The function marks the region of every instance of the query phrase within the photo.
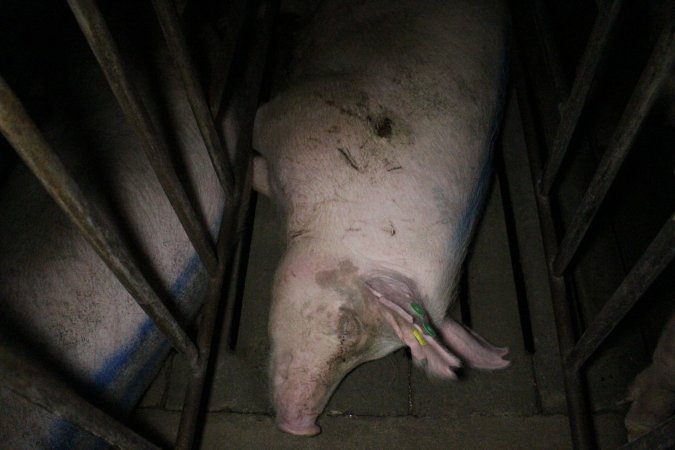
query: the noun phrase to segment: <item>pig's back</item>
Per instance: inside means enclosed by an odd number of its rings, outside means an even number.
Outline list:
[[[496,129],[498,97],[503,80],[503,13],[495,2],[479,1],[439,2],[411,2],[371,1],[367,2],[329,2],[322,7],[309,30],[300,41],[297,59],[290,74],[289,88],[262,110],[256,124],[257,147],[267,156],[271,169],[271,187],[287,210],[289,239],[315,238],[385,265],[406,269],[419,279],[436,278],[461,260],[481,194],[489,174],[489,152]]]

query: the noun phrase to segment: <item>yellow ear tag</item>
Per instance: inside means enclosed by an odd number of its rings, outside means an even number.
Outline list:
[[[425,346],[427,345],[427,343],[423,336],[422,336],[416,328],[413,328],[413,333],[415,337],[420,344],[420,345]]]

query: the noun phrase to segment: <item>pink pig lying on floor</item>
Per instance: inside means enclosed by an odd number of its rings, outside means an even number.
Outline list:
[[[254,146],[265,157],[255,159],[255,187],[273,198],[283,213],[288,247],[276,273],[269,327],[272,342],[271,381],[277,424],[284,431],[302,436],[320,433],[316,420],[342,378],[359,364],[384,356],[401,347],[408,346],[416,363],[433,376],[454,380],[456,369],[463,365],[484,369],[506,368],[507,349],[494,346],[445,315],[456,288],[467,246],[491,175],[490,156],[499,122],[505,75],[505,24],[503,7],[497,1],[324,1],[302,37],[286,88],[257,112]]]

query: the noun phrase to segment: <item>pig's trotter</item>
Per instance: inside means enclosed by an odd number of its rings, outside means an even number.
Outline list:
[[[630,389],[629,400],[633,402],[625,418],[625,425],[628,432],[628,439],[632,441],[651,430],[672,415],[675,411],[675,314],[673,314],[664,329],[654,352],[653,361],[651,365],[637,376]]]

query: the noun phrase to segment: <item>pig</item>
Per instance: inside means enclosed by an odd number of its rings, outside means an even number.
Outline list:
[[[660,337],[653,355],[652,364],[640,373],[630,387],[628,398],[632,403],[624,421],[628,434],[628,440],[633,441],[660,424],[675,413],[675,313],[673,313],[664,328]]]
[[[287,247],[275,274],[269,323],[271,393],[278,428],[290,434],[310,436],[321,432],[316,420],[339,383],[354,367],[407,346],[415,363],[433,377],[455,380],[457,369],[463,365],[481,369],[506,368],[508,349],[495,346],[445,315],[456,294],[459,274],[491,174],[491,151],[498,131],[506,73],[505,64],[507,40],[505,10],[499,2],[489,0],[417,1],[407,0],[323,1],[298,39],[297,50],[282,89],[258,110],[254,127],[254,147],[261,155],[254,160],[254,188],[271,197],[281,213]]]
[[[25,352],[78,391],[121,416],[129,412],[159,369],[170,348],[168,341],[88,244],[25,166],[18,164],[3,183],[0,192],[0,340],[29,350]],[[184,325],[194,318],[204,298],[209,277],[154,174],[136,136],[119,107],[83,39],[63,53],[65,72],[55,71],[46,87],[36,91],[43,113],[34,117],[38,127],[108,227],[120,236],[151,285]],[[197,215],[212,242],[216,237],[226,199],[206,151],[178,75],[168,54],[158,51],[144,61],[143,69],[132,65],[132,79],[152,95],[143,99],[154,123],[171,152],[186,189],[195,202]],[[65,421],[52,416],[0,385],[0,435],[4,448],[95,448],[93,438]]]

